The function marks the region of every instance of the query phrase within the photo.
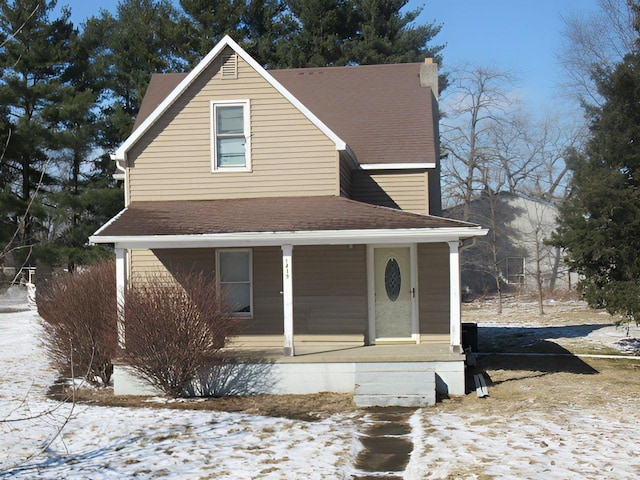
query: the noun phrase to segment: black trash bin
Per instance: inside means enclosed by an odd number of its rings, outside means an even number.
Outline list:
[[[469,347],[473,353],[478,353],[478,327],[477,323],[462,323],[461,333],[462,335],[462,343],[463,349],[467,350]]]

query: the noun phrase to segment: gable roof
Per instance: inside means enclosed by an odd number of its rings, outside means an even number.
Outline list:
[[[338,150],[348,146],[361,164],[423,164],[437,164],[437,127],[433,120],[438,118],[430,87],[420,87],[420,63],[400,64],[292,69],[266,71],[257,65],[264,77],[268,76],[301,105],[308,109],[319,122],[347,146],[337,144]],[[154,116],[161,105],[173,92],[186,88],[187,77],[193,74],[153,74],[136,120],[132,137],[139,135],[138,130]]]
[[[486,233],[477,225],[443,218],[405,212],[389,208],[366,204],[341,197],[318,196],[314,197],[283,197],[180,201],[162,201],[134,202],[94,234],[89,241],[96,243],[108,243],[144,241],[149,244],[175,240],[210,240],[229,239],[250,241],[256,244],[271,239],[281,241],[284,235],[293,242],[333,238],[350,243],[366,243],[366,236],[389,235],[397,242],[401,232],[422,239],[430,236],[464,238]]]
[[[227,47],[231,49],[248,64],[317,127],[335,144],[337,150],[346,150],[346,144],[304,105],[287,90],[270,74],[251,57],[234,41],[227,35],[203,58],[193,70],[181,79],[175,74],[171,77],[174,81],[179,79],[179,83],[170,89],[168,85],[162,87],[171,91],[156,107],[151,102],[147,108],[152,108],[151,113],[140,122],[136,122],[138,126],[127,139],[116,151],[112,158],[116,160],[125,160],[128,151],[149,129],[158,119],[185,91]]]

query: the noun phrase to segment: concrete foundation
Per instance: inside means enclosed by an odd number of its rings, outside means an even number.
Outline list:
[[[452,354],[445,351],[425,357],[415,346],[377,346],[336,350],[329,352],[306,353],[295,357],[286,357],[263,351],[258,356],[256,351],[238,360],[215,367],[210,374],[197,380],[189,393],[195,395],[310,394],[324,392],[353,393],[359,406],[374,405],[421,406],[435,404],[436,392],[444,396],[465,394],[465,374],[464,355]],[[115,395],[157,395],[161,393],[144,381],[138,378],[128,365],[115,364],[113,378]],[[399,356],[394,352],[403,352]]]

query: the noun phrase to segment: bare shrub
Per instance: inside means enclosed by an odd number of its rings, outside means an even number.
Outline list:
[[[58,276],[38,286],[36,298],[39,314],[44,319],[45,341],[50,355],[60,373],[67,376],[72,369],[77,374],[86,375],[86,380],[95,385],[108,385],[113,371],[112,359],[117,352],[117,314],[115,262],[111,260],[97,263],[83,270]]]
[[[201,273],[192,272],[177,275],[175,279],[165,276],[151,276],[131,287],[125,295],[125,347],[121,352],[121,356],[135,371],[142,378],[169,395],[176,397],[188,395],[188,386],[204,368],[218,363],[219,351],[225,344],[227,338],[237,333],[241,320],[234,315],[221,297],[214,282]]]

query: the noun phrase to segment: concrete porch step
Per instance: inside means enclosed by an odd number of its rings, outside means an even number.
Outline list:
[[[401,368],[390,368],[390,364],[380,363],[356,364],[354,402],[359,406],[365,407],[378,406],[391,406],[418,407],[436,404],[436,384],[435,373],[431,371],[412,369],[408,371]]]

